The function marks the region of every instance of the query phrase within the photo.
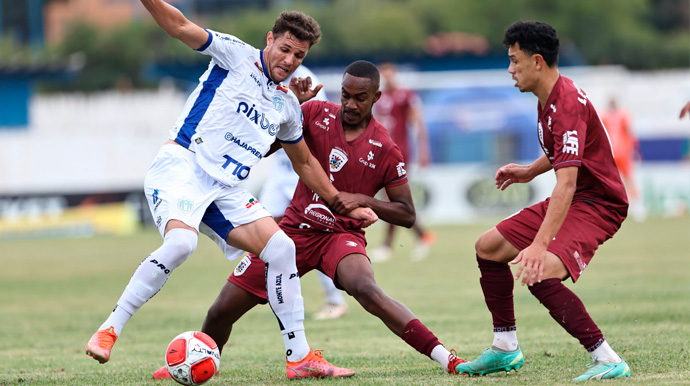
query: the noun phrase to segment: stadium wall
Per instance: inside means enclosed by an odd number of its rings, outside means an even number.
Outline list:
[[[29,124],[26,130],[0,130],[0,215],[0,221],[17,221],[30,215],[39,223],[42,215],[52,215],[84,203],[128,202],[126,207],[138,214],[127,218],[148,218],[145,199],[141,193],[145,173],[184,104],[186,94],[172,87],[162,87],[156,91],[114,92],[85,95],[64,94],[35,96],[31,99]],[[427,223],[450,223],[471,221],[490,215],[505,216],[531,202],[538,201],[549,195],[553,186],[552,175],[526,187],[513,187],[499,194],[491,181],[497,167],[506,162],[518,161],[529,162],[540,155],[534,132],[536,99],[530,94],[522,94],[513,89],[509,74],[502,70],[422,73],[402,72],[401,77],[405,84],[419,91],[430,130],[434,165],[423,172],[411,171],[418,210]],[[562,73],[576,79],[598,108],[603,108],[611,94],[633,115],[633,128],[643,143],[654,145],[655,158],[644,159],[637,171],[645,206],[650,215],[672,215],[685,212],[690,204],[690,174],[687,145],[690,137],[690,120],[678,120],[679,109],[690,97],[690,78],[687,71],[648,73],[631,73],[619,67],[565,68]],[[270,161],[257,164],[245,185],[250,191],[258,192],[271,166]],[[331,100],[337,100],[342,71],[319,73]]]

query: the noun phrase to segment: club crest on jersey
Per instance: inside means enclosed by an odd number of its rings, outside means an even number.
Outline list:
[[[247,269],[250,266],[251,262],[251,258],[247,255],[239,262],[234,271],[234,276],[241,276]]]
[[[263,74],[264,70],[263,67],[260,65],[258,61],[256,63],[255,61],[255,65]]]
[[[282,112],[284,105],[284,98],[279,95],[274,95],[272,100],[274,109],[279,112]]]
[[[329,167],[331,172],[337,172],[341,170],[348,160],[347,156],[344,152],[339,149],[333,148],[331,151],[329,158]]]

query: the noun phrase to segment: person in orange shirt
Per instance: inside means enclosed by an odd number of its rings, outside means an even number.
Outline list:
[[[631,204],[631,214],[638,220],[644,218],[644,212],[639,200],[639,193],[634,174],[635,160],[640,159],[639,152],[639,143],[634,133],[631,128],[631,120],[629,112],[625,109],[619,106],[616,97],[610,97],[608,108],[602,113],[601,118],[608,133],[611,142],[614,159],[627,190]]]

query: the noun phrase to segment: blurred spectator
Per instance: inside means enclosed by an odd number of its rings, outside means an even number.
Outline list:
[[[389,132],[392,139],[399,147],[407,166],[412,164],[411,150],[409,142],[410,130],[415,130],[416,138],[415,137],[417,161],[421,167],[426,167],[430,161],[427,128],[423,118],[420,97],[412,90],[401,87],[397,78],[398,69],[394,63],[381,63],[379,68],[384,84],[381,97],[374,106],[374,116]],[[416,234],[418,241],[410,256],[411,260],[418,261],[426,258],[430,247],[435,241],[436,236],[433,232],[424,230],[417,221],[412,228]],[[392,256],[392,244],[396,229],[395,225],[389,224],[383,245],[371,251],[370,256],[372,262],[381,262],[389,260]]]
[[[639,192],[635,177],[635,162],[640,159],[639,147],[639,143],[634,133],[631,128],[631,120],[629,112],[625,109],[620,107],[615,97],[610,97],[608,108],[602,113],[601,118],[609,134],[615,161],[624,183],[629,197],[630,203],[631,214],[636,220],[640,221],[644,219],[646,215],[644,208],[639,198]]]

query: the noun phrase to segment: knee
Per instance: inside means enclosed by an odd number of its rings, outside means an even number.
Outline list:
[[[486,232],[477,239],[475,243],[475,251],[477,255],[485,259],[490,259],[489,257],[492,255],[496,248],[491,241],[491,237],[489,233],[490,232]]]
[[[231,317],[232,314],[230,309],[219,302],[215,302],[209,309],[207,313],[204,325],[214,326],[223,325],[232,325],[234,322]]]
[[[183,263],[193,252],[196,248],[198,240],[198,235],[192,231],[184,229],[175,229],[168,231],[164,239],[164,247],[167,253],[165,257],[170,260],[167,265],[168,265],[170,269],[174,269]]]

